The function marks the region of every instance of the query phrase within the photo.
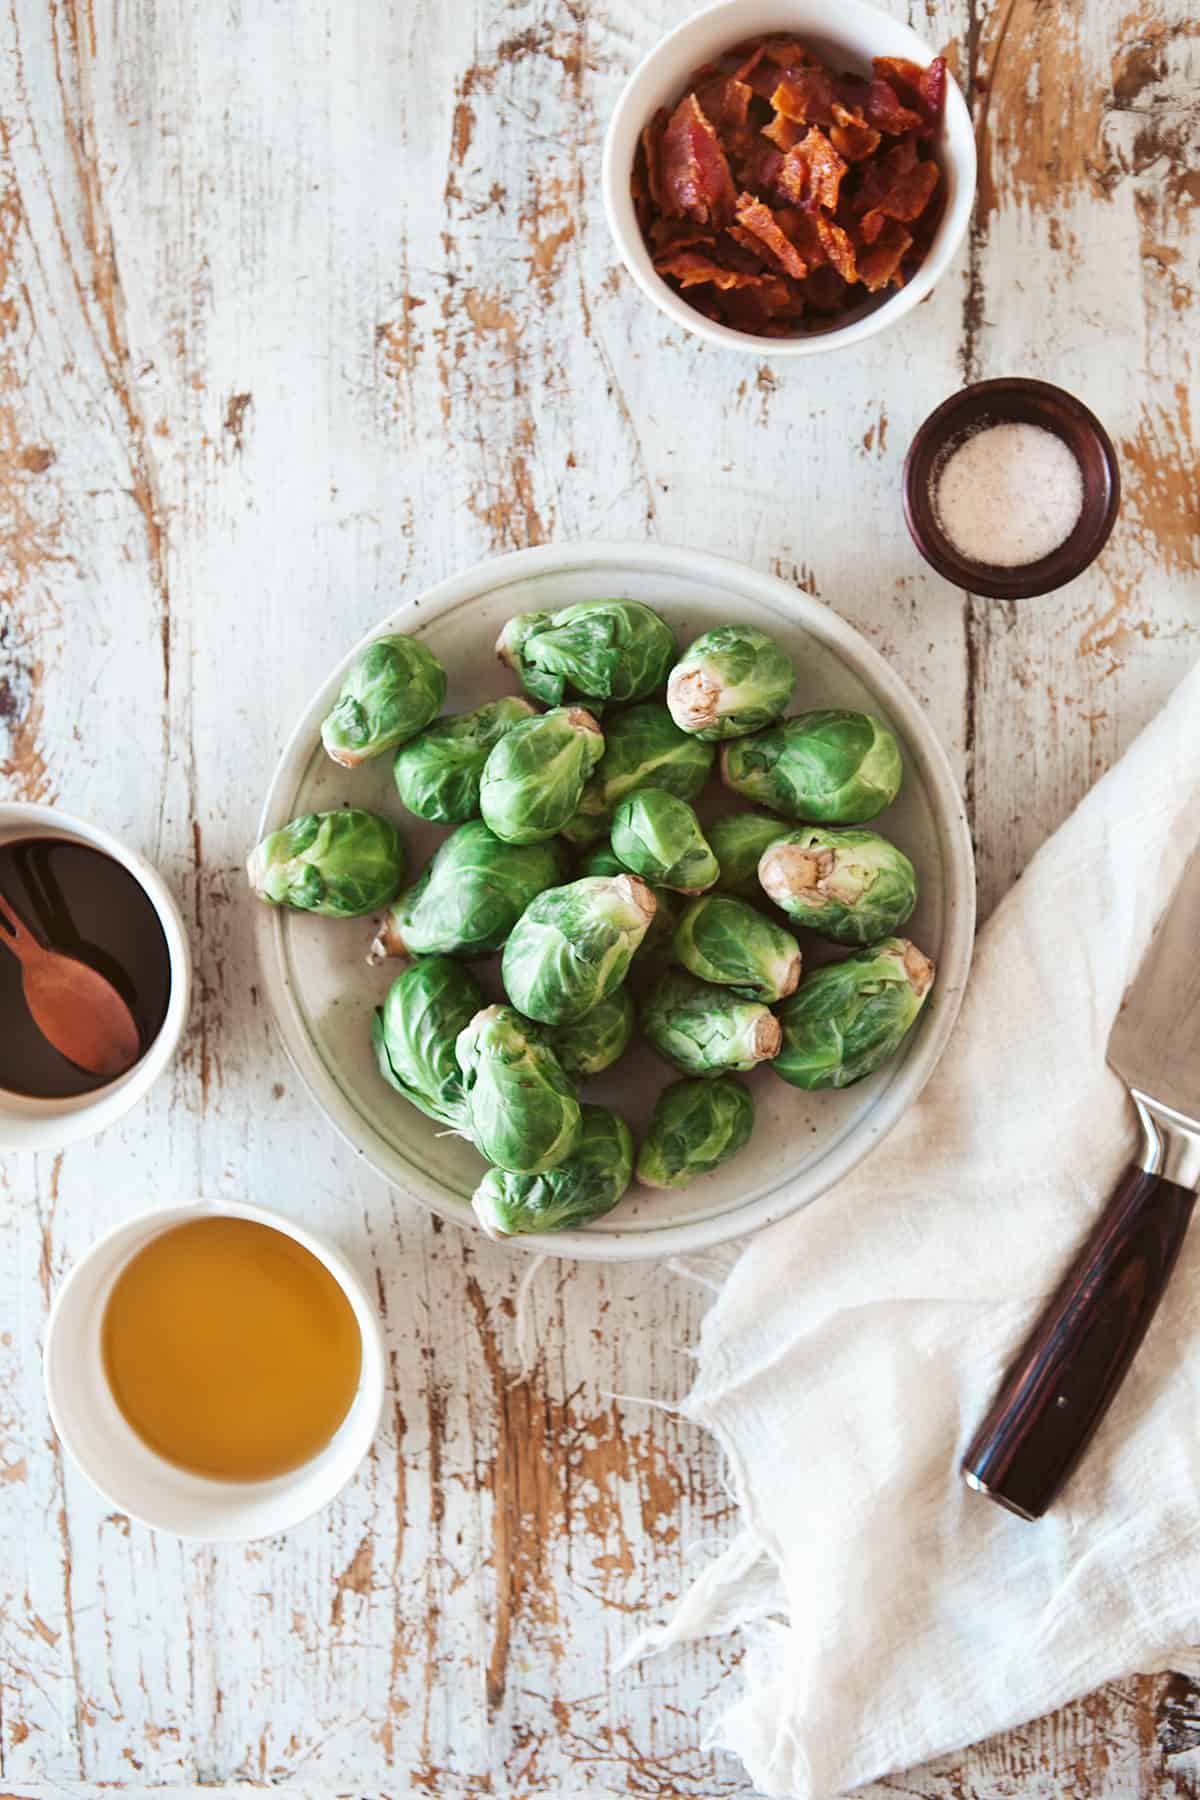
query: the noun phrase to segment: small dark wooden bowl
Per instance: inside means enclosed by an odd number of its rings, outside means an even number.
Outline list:
[[[993,598],[1019,600],[1050,592],[1078,576],[1100,553],[1113,527],[1120,501],[1120,473],[1114,446],[1100,422],[1081,401],[1057,386],[1029,378],[1003,378],[973,384],[943,402],[920,426],[907,453],[903,475],[903,504],[909,531],[921,555],[945,578],[966,591]],[[1052,553],[1033,562],[1008,568],[979,563],[963,557],[946,537],[938,521],[932,497],[944,463],[971,430],[1000,423],[1031,423],[1052,431],[1067,444],[1079,464],[1083,480],[1083,502],[1079,518],[1070,536]]]

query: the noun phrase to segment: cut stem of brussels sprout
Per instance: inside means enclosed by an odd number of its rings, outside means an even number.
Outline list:
[[[671,968],[661,976],[642,1010],[642,1030],[654,1049],[682,1073],[696,1077],[716,1076],[729,1071],[746,1071],[777,1056],[781,1043],[780,1023],[763,1003],[741,997],[729,989],[714,986],[684,970]]]
[[[715,628],[694,641],[672,671],[668,682],[667,703],[674,721],[682,729],[707,739],[729,739],[760,730],[781,716],[789,703],[797,676],[789,658],[771,638],[751,626],[726,625]]]
[[[447,680],[443,666],[424,644],[405,634],[382,637],[367,645],[354,660],[343,681],[336,704],[322,724],[321,737],[328,755],[341,766],[353,767],[403,743],[425,727],[435,717],[445,699]]]
[[[721,750],[721,778],[727,786],[755,804],[763,804],[790,817],[817,823],[852,824],[867,822],[894,800],[902,782],[903,766],[897,741],[883,722],[870,715],[848,711],[823,710],[799,714],[750,737],[728,741]]]
[[[398,750],[392,769],[400,799],[411,813],[433,823],[461,824],[478,815],[481,777],[489,754],[502,737],[519,722],[535,715],[532,703],[520,696],[507,696],[469,712],[437,720]]]
[[[498,839],[481,820],[471,820],[445,839],[418,880],[397,898],[371,948],[367,961],[375,963],[389,956],[480,955],[500,948],[534,896],[559,883],[568,863],[565,847],[557,841],[517,845]]]
[[[784,1043],[772,1067],[789,1083],[806,1091],[846,1087],[874,1073],[898,1048],[917,1017],[934,981],[934,964],[908,940],[893,936],[806,976],[795,993],[778,1010]]]
[[[611,847],[622,863],[652,883],[688,894],[698,894],[715,884],[720,869],[691,806],[663,788],[651,787],[638,790],[618,805],[613,821]]]
[[[764,892],[796,922],[836,942],[857,945],[871,944],[895,932],[912,915],[918,892],[915,872],[909,859],[886,839],[868,830],[806,828],[783,835],[767,848],[759,862],[759,878]]]
[[[535,898],[517,922],[503,952],[502,974],[505,990],[514,1006],[528,1017],[552,1025],[578,1020],[620,986],[655,914],[657,904],[650,888],[635,876],[625,873],[612,877],[587,877],[562,887],[549,889]]]
[[[576,1149],[581,1135],[580,1108],[571,1083],[548,1044],[528,1030],[519,1015],[510,1007],[493,1005],[477,1013],[456,1039],[456,1055],[463,1074],[471,1138],[488,1162],[511,1173],[535,1175],[558,1165]]]
[[[576,1149],[554,1168],[536,1176],[518,1175],[491,1168],[476,1188],[471,1205],[485,1231],[494,1238],[578,1228],[610,1212],[622,1198],[632,1178],[633,1139],[625,1122],[607,1108],[585,1104],[582,1108],[581,1135]]]
[[[660,1095],[637,1159],[636,1176],[644,1186],[659,1189],[679,1189],[724,1163],[744,1147],[751,1135],[755,1114],[754,1101],[740,1084],[728,1079],[713,1080],[684,1080],[668,1086]]]
[[[510,843],[529,844],[555,837],[575,812],[588,777],[603,754],[604,738],[597,720],[582,707],[561,707],[518,723],[505,734],[490,753],[481,778],[480,807],[484,821],[497,836]]]
[[[393,900],[403,877],[405,859],[404,846],[393,824],[379,816],[356,808],[300,816],[262,840],[250,854],[246,866],[250,886],[258,898],[269,903],[328,917],[353,918],[378,910]]]
[[[692,975],[767,1003],[778,1001],[795,991],[800,978],[801,956],[798,944],[789,932],[737,898],[711,893],[692,901],[685,909],[672,937],[675,957]]]

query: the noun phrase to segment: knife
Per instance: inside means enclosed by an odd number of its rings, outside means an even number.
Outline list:
[[[1145,1335],[1175,1263],[1200,1185],[1200,849],[1193,854],[1122,1004],[1108,1041],[1107,1061],[1127,1084],[1140,1123],[1142,1144],[1009,1370],[960,1467],[967,1484],[1025,1519],[1038,1519],[1049,1507],[1077,1465],[1107,1411]]]

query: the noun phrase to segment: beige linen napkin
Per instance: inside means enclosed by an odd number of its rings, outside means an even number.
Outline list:
[[[763,1792],[822,1800],[1048,1711],[1112,1678],[1170,1664],[1200,1636],[1200,1222],[1196,1221],[1157,1319],[1083,1467],[1042,1522],[1027,1524],[965,1488],[957,1464],[1019,1342],[1137,1142],[1131,1107],[1103,1058],[1108,1031],[1126,986],[1200,831],[1200,669],[1036,857],[983,932],[957,1033],[925,1094],[865,1165],[809,1209],[760,1235],[744,1252],[705,1322],[687,1414],[714,1431],[724,1448],[744,1527],[732,1547],[704,1573],[671,1622],[636,1649],[741,1626],[747,1638],[739,1695],[712,1728],[711,1741],[737,1753]]]

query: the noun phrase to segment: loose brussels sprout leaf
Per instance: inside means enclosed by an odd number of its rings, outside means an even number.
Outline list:
[[[731,624],[716,627],[695,640],[672,670],[668,683],[667,702],[673,719],[680,728],[705,739],[732,739],[763,729],[782,716],[790,700],[797,676],[789,658],[769,636],[752,627]]]
[[[659,1097],[637,1159],[636,1174],[641,1184],[658,1189],[683,1188],[698,1176],[712,1171],[744,1147],[753,1129],[755,1109],[751,1096],[740,1084],[728,1079],[716,1080],[683,1080],[666,1087]]]
[[[577,844],[587,844],[606,834],[616,807],[628,794],[650,785],[663,789],[686,801],[698,795],[713,768],[715,750],[677,727],[665,706],[658,702],[646,702],[618,715],[605,725],[605,752],[585,787],[577,811],[563,828],[564,835]]]
[[[662,788],[652,787],[637,791],[619,804],[614,817],[611,841],[613,850],[621,862],[650,882],[692,895],[713,886],[719,873],[719,867],[692,807]]]
[[[576,1149],[557,1166],[539,1175],[516,1175],[497,1169],[488,1170],[475,1191],[472,1204],[478,1220],[491,1237],[501,1237],[581,1227],[611,1211],[622,1198],[632,1178],[633,1142],[628,1126],[618,1115],[600,1106],[585,1104],[582,1108],[581,1135]]]
[[[879,719],[858,712],[826,710],[802,713],[751,737],[726,743],[721,751],[722,781],[751,802],[766,805],[790,817],[818,823],[862,823],[872,818],[892,802],[900,788],[903,771],[899,748],[893,734]]]
[[[507,696],[468,713],[438,720],[397,752],[392,771],[400,798],[410,812],[433,823],[460,824],[478,816],[481,775],[491,750],[514,725],[534,715],[532,703],[518,696]]]
[[[370,812],[348,808],[341,811],[302,815],[268,836],[252,851],[246,866],[251,887],[258,898],[273,904],[336,918],[358,917],[387,905],[396,894],[404,875],[405,853],[399,834],[390,822]]]
[[[934,980],[934,964],[906,939],[894,937],[858,951],[841,962],[816,970],[803,979],[797,991],[779,1010],[784,1042],[773,1066],[785,1081],[804,1090],[845,1087],[872,1074],[895,1052],[918,1015]]]
[[[603,753],[604,739],[597,721],[582,708],[564,706],[514,725],[490,752],[481,779],[480,802],[481,814],[493,833],[508,842],[520,844],[539,842],[556,835],[576,811],[586,780]]]
[[[778,816],[751,812],[727,815],[713,822],[706,828],[706,834],[719,865],[720,872],[716,886],[718,891],[730,893],[746,899],[756,899],[762,894],[758,878],[759,861],[764,851],[777,839],[787,833],[787,826]]]
[[[769,1004],[794,992],[800,979],[801,957],[797,942],[788,931],[734,897],[712,894],[695,899],[685,909],[673,937],[674,954],[683,967],[701,979],[728,988]]]
[[[649,956],[668,945],[673,934],[679,913],[679,898],[666,888],[652,888],[656,904],[656,909],[641,944],[634,954],[634,963],[643,965]],[[579,876],[611,876],[630,873],[616,856],[609,844],[597,846],[581,859],[579,866]]]
[[[484,1000],[478,984],[464,967],[439,955],[416,962],[394,980],[382,1006],[372,1014],[371,1036],[381,1074],[389,1084],[429,1117],[461,1133],[469,1131],[465,1093],[455,1050],[456,1038],[481,1008]]]
[[[622,986],[576,1020],[544,1029],[543,1035],[550,1044],[567,1074],[576,1081],[593,1077],[616,1063],[624,1053],[632,1037],[636,1022],[633,1002],[627,990]]]
[[[655,898],[646,884],[633,875],[623,874],[613,877],[590,877],[540,893],[529,905],[515,925],[503,952],[502,979],[510,1001],[528,1017],[550,1025],[579,1019],[621,985],[655,911]]]
[[[461,826],[445,839],[418,880],[397,898],[372,949],[371,961],[388,956],[454,955],[468,957],[499,949],[533,897],[562,880],[567,859],[564,847],[557,842],[517,845],[503,842],[479,819]]]
[[[781,1039],[779,1022],[765,1005],[702,981],[685,970],[670,968],[660,977],[642,1010],[642,1030],[653,1047],[683,1074],[698,1077],[716,1076],[731,1070],[747,1070],[778,1055]]]
[[[562,700],[562,683],[557,677],[528,666],[524,656],[524,646],[531,636],[547,628],[553,616],[546,612],[534,611],[516,615],[508,621],[498,637],[495,648],[498,657],[516,676],[527,693],[548,706],[556,706]]]
[[[759,864],[759,879],[766,894],[796,923],[840,944],[870,945],[898,930],[914,912],[918,891],[916,874],[909,859],[885,838],[869,830],[804,827],[776,839],[764,852]]]
[[[581,1135],[580,1108],[571,1083],[549,1046],[527,1029],[519,1015],[509,1006],[491,1006],[477,1013],[456,1039],[456,1054],[464,1079],[472,1141],[491,1164],[510,1173],[534,1175],[555,1167],[575,1150]]]
[[[540,615],[521,615],[506,626],[497,644],[497,653],[516,670],[527,690],[543,701],[557,706],[569,693],[596,701],[626,702],[642,699],[662,686],[677,652],[671,630],[657,613],[637,601],[600,600],[581,603],[557,612],[545,623],[533,623]]]
[[[322,724],[321,737],[328,755],[341,766],[353,767],[403,743],[424,728],[437,714],[446,697],[447,677],[439,661],[424,644],[403,634],[376,639],[356,657],[342,684],[337,702]]]

